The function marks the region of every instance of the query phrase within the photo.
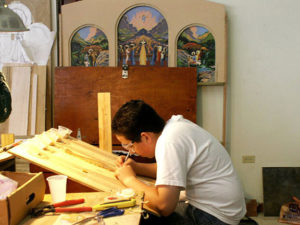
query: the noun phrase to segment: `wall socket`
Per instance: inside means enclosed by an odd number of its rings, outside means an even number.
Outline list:
[[[255,163],[255,156],[253,155],[244,155],[246,156],[242,156],[242,162],[245,163]]]

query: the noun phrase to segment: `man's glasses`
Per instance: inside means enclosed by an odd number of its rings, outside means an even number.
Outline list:
[[[131,152],[131,154],[135,153],[133,143],[135,142],[131,142],[127,144],[121,144],[122,147],[130,152]]]

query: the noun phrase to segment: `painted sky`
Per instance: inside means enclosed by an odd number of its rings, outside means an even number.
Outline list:
[[[126,15],[128,19],[130,24],[131,24],[139,30],[143,28],[149,31],[150,30],[157,25],[157,23],[161,21],[163,18],[163,16],[155,9],[151,7],[147,7],[141,6],[143,7],[136,7],[128,11],[125,15]]]
[[[209,31],[206,29],[206,28],[198,26],[194,26],[187,29],[190,29],[193,34],[194,37],[197,38],[207,32]]]
[[[86,41],[88,41],[98,33],[103,34],[103,32],[99,29],[95,27],[90,26],[86,26],[88,27],[81,28],[78,32],[81,38],[82,38]]]

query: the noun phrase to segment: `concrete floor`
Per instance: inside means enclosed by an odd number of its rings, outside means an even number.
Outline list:
[[[250,217],[254,220],[260,225],[282,225],[285,223],[282,223],[278,222],[279,217],[264,217],[263,214],[260,214],[256,217]]]

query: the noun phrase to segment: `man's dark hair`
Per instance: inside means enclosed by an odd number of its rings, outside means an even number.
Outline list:
[[[112,121],[112,132],[115,134],[124,136],[125,138],[134,142],[140,142],[141,138],[140,136],[141,132],[147,132],[160,133],[163,129],[165,125],[165,122],[157,113],[152,107],[141,100],[131,100],[123,105],[117,112],[114,117]]]

